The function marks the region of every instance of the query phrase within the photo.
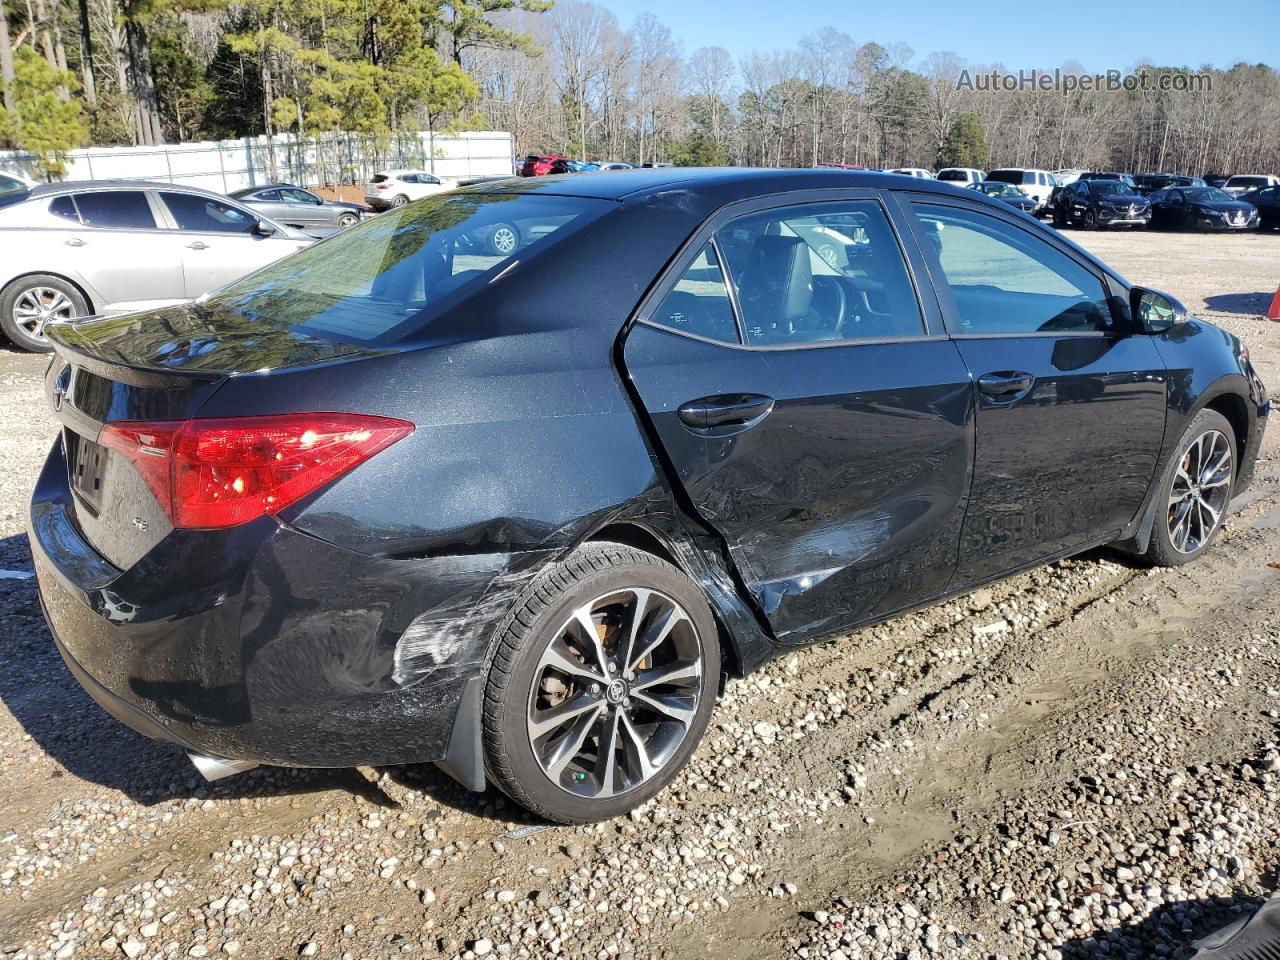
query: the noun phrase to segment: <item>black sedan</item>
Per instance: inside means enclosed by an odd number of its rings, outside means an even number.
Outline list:
[[[1185,564],[1208,550],[1233,496],[1250,484],[1269,405],[1242,343],[1155,291],[1131,286],[1090,254],[999,201],[922,180],[839,171],[653,169],[480,184],[399,207],[193,303],[140,314],[55,325],[46,393],[62,427],[34,490],[28,523],[43,604],[57,647],[92,698],[131,727],[189,751],[210,777],[258,764],[333,766],[435,762],[471,789],[493,783],[540,816],[572,823],[617,816],[653,796],[678,774],[706,730],[724,674],[742,674],[803,645],[1099,544],[1116,544],[1149,565]],[[516,254],[479,250],[470,238],[496,223],[540,224]],[[844,244],[834,265],[814,244]]]
[[[1151,195],[1152,225],[1165,228],[1199,230],[1246,230],[1259,226],[1258,210],[1251,204],[1212,186],[1162,189]]]
[[[1149,200],[1119,179],[1097,179],[1078,180],[1054,194],[1052,212],[1053,222],[1056,227],[1079,226],[1089,230],[1105,227],[1126,226],[1147,226],[1153,217]]]
[[[1037,202],[1018,188],[1008,183],[991,181],[983,181],[971,185],[970,188],[1016,208],[1026,213],[1034,215],[1037,208]]]
[[[360,220],[365,208],[357,204],[324,199],[304,189],[288,184],[269,184],[235,191],[228,195],[258,210],[274,221],[303,230],[314,228],[341,229],[352,226]]]
[[[1264,229],[1273,229],[1280,228],[1280,186],[1272,186],[1251,191],[1241,195],[1238,199],[1254,206],[1258,210],[1259,226]]]

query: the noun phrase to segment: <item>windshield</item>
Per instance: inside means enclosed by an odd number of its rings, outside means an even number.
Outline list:
[[[1006,183],[994,183],[990,184],[984,183],[980,185],[980,189],[989,195],[996,197],[1009,197],[1014,198],[1023,197],[1026,195],[1018,188]]]
[[[1091,193],[1097,196],[1104,196],[1114,194],[1127,194],[1130,192],[1127,184],[1117,180],[1094,180],[1089,182],[1089,189]]]
[[[250,318],[259,313],[276,324],[286,323],[298,333],[363,344],[393,342],[412,332],[518,262],[528,260],[613,206],[609,200],[520,194],[446,193],[383,213],[320,244],[305,249],[217,292],[209,301],[211,306],[226,308]]]
[[[1182,192],[1188,200],[1195,202],[1231,202],[1235,199],[1220,189],[1208,187],[1186,189]]]

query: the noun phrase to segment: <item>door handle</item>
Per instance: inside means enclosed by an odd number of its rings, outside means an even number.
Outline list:
[[[707,429],[732,426],[745,427],[753,426],[773,410],[774,400],[770,397],[758,394],[729,394],[706,397],[687,402],[678,408],[678,416],[686,426],[696,429]]]
[[[72,247],[82,247],[86,245],[85,241],[82,239],[77,237],[73,237],[65,241],[65,245]]]
[[[203,250],[208,249],[208,245],[198,240],[188,244],[188,248],[194,250]]]
[[[980,392],[988,397],[1009,399],[1013,399],[1028,392],[1034,384],[1034,377],[1030,374],[1022,372],[1001,372],[984,375],[978,378],[977,382]]]

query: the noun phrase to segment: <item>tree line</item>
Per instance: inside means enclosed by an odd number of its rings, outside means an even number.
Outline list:
[[[0,141],[29,150],[56,176],[66,149],[91,142],[143,144],[286,133],[308,138],[339,130],[388,137],[402,131],[490,128],[512,132],[518,152],[565,154],[577,158],[800,167],[826,162],[871,166],[1012,165],[1190,172],[1280,171],[1280,73],[1264,63],[1198,68],[1196,84],[1179,83],[1194,72],[1186,66],[1138,64],[1148,82],[1109,90],[981,87],[969,80],[1003,66],[970,63],[954,52],[917,53],[902,43],[859,42],[834,26],[820,30],[790,49],[733,54],[717,46],[686,51],[668,26],[647,12],[624,26],[607,7],[582,0],[345,0],[0,0],[0,70],[4,93]],[[1063,74],[1085,72],[1068,61]]]

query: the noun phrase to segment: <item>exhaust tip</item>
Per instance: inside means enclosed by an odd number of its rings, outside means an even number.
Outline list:
[[[245,760],[234,760],[206,755],[193,752],[189,752],[188,757],[205,780],[212,782],[240,773],[251,770],[260,765],[256,762]]]

